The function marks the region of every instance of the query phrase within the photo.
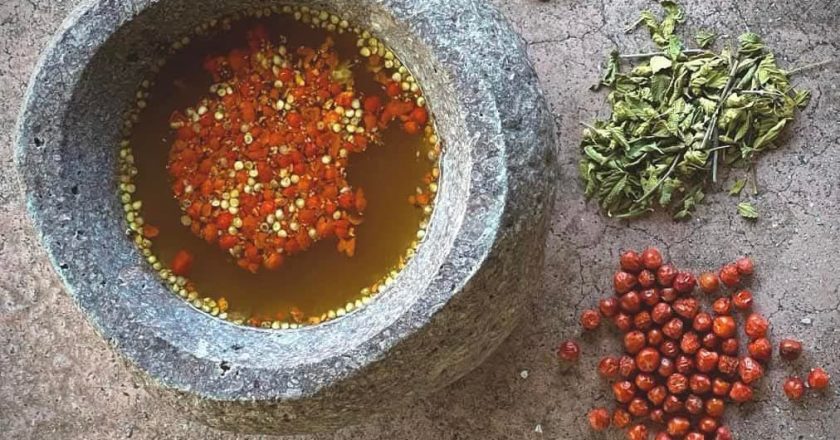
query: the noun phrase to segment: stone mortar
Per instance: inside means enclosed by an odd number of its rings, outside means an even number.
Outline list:
[[[557,173],[554,128],[521,43],[496,10],[477,1],[333,0],[308,4],[339,13],[383,39],[402,58],[423,85],[447,148],[443,158],[441,189],[426,240],[397,281],[368,306],[335,321],[299,330],[269,331],[236,326],[197,312],[169,292],[126,237],[121,206],[116,195],[116,156],[122,112],[129,106],[136,87],[162,48],[197,25],[248,7],[262,7],[273,3],[257,0],[204,1],[198,10],[190,0],[135,1],[91,1],[78,8],[63,25],[41,59],[29,85],[17,134],[17,164],[26,192],[28,208],[55,267],[77,304],[101,335],[129,362],[155,395],[211,426],[238,431],[286,433],[327,430],[359,422],[364,416],[426,394],[452,382],[481,363],[513,329],[539,277],[547,220],[552,204]]]

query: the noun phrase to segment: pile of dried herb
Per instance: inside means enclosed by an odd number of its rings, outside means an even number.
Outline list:
[[[811,93],[794,89],[790,82],[790,74],[777,66],[774,55],[768,51],[759,36],[753,33],[741,34],[737,48],[725,47],[718,53],[709,49],[715,38],[714,34],[702,31],[695,39],[698,47],[689,49],[674,32],[677,25],[685,21],[684,11],[674,1],[661,1],[665,16],[659,21],[651,11],[643,11],[640,19],[627,30],[645,26],[659,50],[652,53],[622,55],[612,52],[602,80],[593,89],[604,86],[610,89],[608,99],[613,113],[608,120],[599,120],[584,129],[581,146],[580,173],[586,185],[586,197],[597,199],[601,207],[610,217],[631,218],[651,212],[658,206],[669,210],[675,219],[689,218],[696,204],[702,200],[708,183],[717,181],[718,167],[722,165],[749,169],[760,153],[775,146],[774,142],[793,119],[797,108],[807,104]],[[740,215],[755,219],[759,214],[748,202],[737,207]],[[745,184],[740,179],[731,191],[738,195]],[[622,62],[637,60],[628,71],[622,71]]]

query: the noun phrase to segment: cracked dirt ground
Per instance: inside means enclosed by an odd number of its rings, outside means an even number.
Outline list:
[[[649,48],[645,35],[625,35],[622,30],[651,1],[495,0],[523,36],[558,124],[563,174],[547,250],[544,285],[526,320],[496,354],[477,370],[445,390],[368,423],[333,434],[295,437],[300,440],[347,439],[595,439],[624,437],[592,435],[586,428],[585,413],[593,405],[610,405],[606,386],[594,374],[597,358],[619,347],[606,328],[584,338],[584,355],[579,365],[563,369],[551,356],[556,342],[577,335],[577,315],[607,290],[618,248],[654,244],[667,251],[677,264],[701,271],[746,252],[754,256],[760,271],[753,285],[761,311],[772,317],[774,339],[792,335],[803,340],[808,353],[794,365],[776,362],[759,389],[757,402],[727,411],[727,418],[740,439],[839,439],[840,431],[840,385],[835,384],[827,394],[792,405],[781,394],[780,383],[786,375],[820,364],[840,380],[840,207],[840,65],[836,64],[798,76],[794,84],[814,91],[812,102],[789,132],[785,146],[762,157],[757,170],[760,193],[751,199],[762,213],[756,224],[744,222],[735,212],[735,200],[722,192],[711,195],[692,221],[676,224],[660,216],[628,224],[603,218],[582,200],[576,170],[579,123],[607,113],[603,95],[587,90],[598,76],[601,59],[614,45],[627,52]],[[12,171],[11,134],[24,88],[39,53],[51,34],[78,0],[1,0],[0,11],[0,161],[5,171],[0,174],[0,439],[200,439],[255,438],[219,432],[181,419],[135,386],[125,367],[94,334],[64,293],[25,215],[17,177]],[[840,58],[840,0],[744,0],[740,2],[685,0],[690,29],[711,28],[736,35],[747,28],[762,34],[784,67]]]

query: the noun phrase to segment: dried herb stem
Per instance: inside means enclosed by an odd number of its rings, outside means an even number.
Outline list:
[[[837,60],[825,60],[820,62],[809,64],[795,68],[787,72],[787,76],[792,76],[797,74],[801,72],[817,68],[830,64],[837,62]]]
[[[623,54],[619,55],[619,58],[629,60],[633,59],[637,59],[650,58],[654,56],[664,56],[668,53],[664,51],[660,51],[658,52],[639,53],[629,54]],[[693,55],[706,54],[713,55],[713,53],[709,51],[702,49],[686,49],[681,51],[683,55]]]
[[[660,178],[658,183],[652,188],[646,192],[643,196],[636,200],[637,203],[643,202],[653,194],[670,176],[674,171],[678,162],[683,158],[683,153],[676,155],[669,168],[665,174]]]

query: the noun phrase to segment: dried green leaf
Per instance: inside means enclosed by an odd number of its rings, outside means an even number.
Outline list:
[[[653,103],[661,103],[665,98],[666,94],[671,82],[671,77],[665,73],[661,73],[652,76],[650,81],[651,99]]]
[[[619,180],[614,184],[609,192],[604,199],[603,203],[608,207],[614,203],[617,199],[619,195],[623,192],[627,184],[628,177],[626,174]]]
[[[681,206],[681,209],[674,214],[673,218],[677,220],[683,220],[691,217],[691,214],[696,206],[705,196],[700,187],[698,186],[688,191],[687,195],[679,202],[677,206]]]
[[[671,19],[678,23],[683,23],[685,20],[685,16],[684,12],[680,6],[674,1],[668,0],[664,0],[659,3],[666,13],[666,19]]]
[[[771,128],[759,136],[755,141],[752,147],[755,150],[759,150],[764,147],[770,143],[778,137],[788,121],[787,119],[783,119]]]
[[[758,66],[757,73],[758,80],[761,85],[764,85],[769,83],[774,84],[788,84],[789,82],[786,75],[776,64],[774,54],[767,54],[760,62]]]
[[[700,48],[706,48],[712,45],[718,36],[713,32],[705,30],[700,30],[695,37],[696,42]]]
[[[676,179],[666,179],[662,184],[660,190],[659,205],[663,207],[667,207],[671,203],[672,197],[674,190],[681,186],[681,182]]]
[[[737,179],[732,186],[729,191],[729,195],[734,196],[735,196],[739,195],[742,191],[746,184],[747,180],[742,178],[743,179]]]
[[[669,35],[667,43],[666,52],[669,58],[673,60],[677,60],[682,53],[683,49],[683,44],[682,40],[678,37],[674,35]]]
[[[742,34],[738,37],[739,43],[739,53],[751,56],[755,55],[763,51],[765,46],[760,37],[756,33],[749,32]]]
[[[797,90],[795,93],[794,101],[799,108],[805,108],[808,104],[810,100],[811,96],[811,92],[806,90]]]
[[[739,203],[737,207],[739,215],[744,218],[753,220],[758,219],[759,215],[756,209],[751,203],[747,202]]]
[[[663,70],[670,68],[672,64],[671,60],[665,57],[661,56],[655,56],[650,59],[650,67],[651,71],[655,74]]]
[[[683,11],[679,5],[676,2],[668,0],[660,1],[660,4],[665,11],[665,15],[661,23],[658,36],[656,35],[653,36],[654,42],[661,46],[670,45],[672,41],[671,36],[672,36],[677,25],[685,21],[685,16]]]
[[[607,60],[603,75],[599,83],[593,85],[590,89],[594,91],[598,90],[603,86],[611,86],[614,84],[616,77],[620,70],[619,61],[619,53],[616,51],[612,51]]]
[[[606,164],[608,160],[605,156],[598,152],[595,148],[591,146],[584,147],[584,151],[589,158],[595,162],[601,165]]]

